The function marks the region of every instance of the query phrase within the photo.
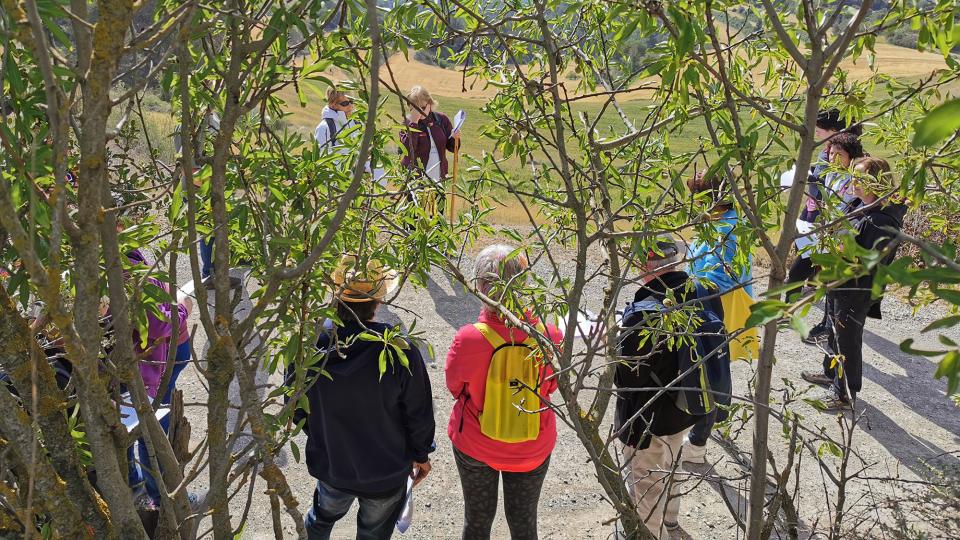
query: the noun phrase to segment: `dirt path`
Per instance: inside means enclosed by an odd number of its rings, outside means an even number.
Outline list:
[[[865,421],[855,440],[864,457],[874,462],[874,476],[898,475],[911,479],[924,470],[922,460],[960,449],[960,415],[945,395],[945,383],[932,378],[936,366],[931,360],[901,353],[898,343],[909,336],[917,338],[919,347],[935,344],[936,337],[919,333],[934,317],[929,312],[913,315],[909,307],[891,297],[884,302],[884,321],[869,321],[864,338],[864,383],[860,406],[866,409]],[[436,410],[438,450],[432,455],[433,473],[415,492],[415,517],[410,531],[394,538],[438,539],[459,538],[463,510],[460,486],[445,428],[453,401],[443,382],[443,360],[456,329],[475,320],[480,304],[435,271],[426,290],[407,287],[401,292],[396,306],[382,310],[378,319],[411,325],[414,319],[436,349],[437,363],[429,367]],[[559,421],[559,436],[539,505],[541,538],[573,539],[608,538],[613,530],[604,523],[614,517],[584,452],[573,432]],[[722,539],[743,537],[732,523],[718,487],[702,482],[682,499],[681,528],[672,538]],[[795,333],[785,330],[778,341],[775,389],[783,389],[785,378],[804,388],[798,371],[818,367],[822,354],[802,344]],[[268,498],[263,494],[266,485],[260,480],[253,488],[255,497],[242,538],[273,538]],[[309,506],[314,483],[303,462],[296,463],[287,447],[279,459],[305,513]],[[829,518],[823,511],[823,489],[801,493],[800,516],[807,525]],[[202,402],[207,394],[194,369],[189,367],[179,379],[187,402]],[[793,406],[814,426],[838,434],[835,416],[818,413],[806,404]],[[737,476],[743,472],[712,442],[708,456],[722,475]],[[740,361],[734,365],[734,393],[745,395],[753,367]],[[206,429],[203,407],[188,407],[187,413],[193,425],[194,444],[198,444]],[[859,493],[854,503],[860,509],[878,504],[884,488],[879,483],[871,485],[872,495]],[[334,538],[354,538],[355,506],[334,531]],[[603,287],[598,282],[587,286],[588,308],[595,309]],[[509,538],[501,508],[494,525],[493,538]],[[194,349],[202,353],[208,347],[195,312],[191,323],[199,325]],[[821,474],[811,458],[801,466],[801,474],[819,478]],[[750,433],[741,433],[737,444],[742,448],[750,448]],[[284,515],[284,529],[288,537],[294,537],[293,523]],[[237,522],[244,510],[238,501],[231,505]],[[279,377],[262,375],[261,381],[272,386],[279,382]],[[739,504],[736,489],[727,491],[733,505]],[[572,275],[572,262],[566,261],[564,272]],[[691,468],[692,473],[704,473],[708,467]],[[957,458],[949,456],[940,460],[957,464]],[[813,309],[810,324],[822,314]],[[462,267],[469,272],[473,264],[467,260]],[[305,440],[302,435],[296,442],[303,448]],[[237,309],[249,308],[247,299]],[[733,483],[743,490],[745,481]],[[776,437],[779,429],[773,428],[770,436]],[[210,526],[207,519],[201,531]]]

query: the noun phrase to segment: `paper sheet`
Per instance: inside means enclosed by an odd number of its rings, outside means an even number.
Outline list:
[[[816,225],[814,224],[803,220],[797,219],[796,224],[797,232],[798,236],[795,240],[795,244],[798,250],[803,250],[818,243],[818,237],[814,234],[810,234]],[[804,257],[808,257],[809,253],[800,255]]]
[[[795,170],[795,166],[789,170],[781,174],[780,179],[780,183],[781,187],[790,187],[794,184]]]
[[[466,112],[460,109],[456,114],[454,118],[453,125],[453,133],[458,133],[465,122],[466,118]]]
[[[403,509],[396,523],[396,526],[400,533],[405,533],[406,531],[412,523],[413,515],[413,499],[412,495],[413,485],[413,478],[408,477],[406,494],[406,498]]]

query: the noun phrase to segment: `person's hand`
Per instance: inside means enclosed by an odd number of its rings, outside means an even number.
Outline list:
[[[432,468],[430,460],[429,459],[422,463],[418,462],[413,462],[413,470],[410,475],[413,479],[413,485],[415,486],[428,476]]]
[[[456,131],[453,135],[452,137],[457,141],[459,141],[461,136],[459,131]]]

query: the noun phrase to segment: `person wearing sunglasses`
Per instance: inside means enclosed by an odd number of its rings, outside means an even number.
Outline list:
[[[454,152],[460,137],[459,132],[454,132],[452,123],[447,116],[435,110],[436,103],[427,89],[421,86],[414,86],[407,95],[407,102],[415,108],[407,116],[404,129],[400,132],[400,141],[407,150],[401,162],[403,166],[428,180],[426,189],[418,190],[417,202],[432,215],[442,214],[445,195],[443,182],[448,173],[448,165],[447,152]]]
[[[327,89],[327,103],[322,112],[322,117],[314,132],[315,138],[322,149],[328,150],[338,145],[338,134],[353,125],[355,121],[349,119],[355,108],[353,99],[349,97],[341,90],[333,86]]]

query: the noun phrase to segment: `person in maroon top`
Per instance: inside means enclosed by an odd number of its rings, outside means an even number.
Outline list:
[[[407,95],[407,99],[414,109],[406,118],[405,126],[400,135],[400,141],[406,149],[406,154],[402,160],[402,166],[416,172],[416,176],[427,179],[426,188],[416,195],[420,205],[432,214],[442,213],[444,197],[443,181],[447,177],[449,166],[447,151],[454,152],[457,148],[460,136],[459,132],[454,133],[452,124],[448,116],[434,110],[436,103],[428,91],[420,86],[414,86]]]

